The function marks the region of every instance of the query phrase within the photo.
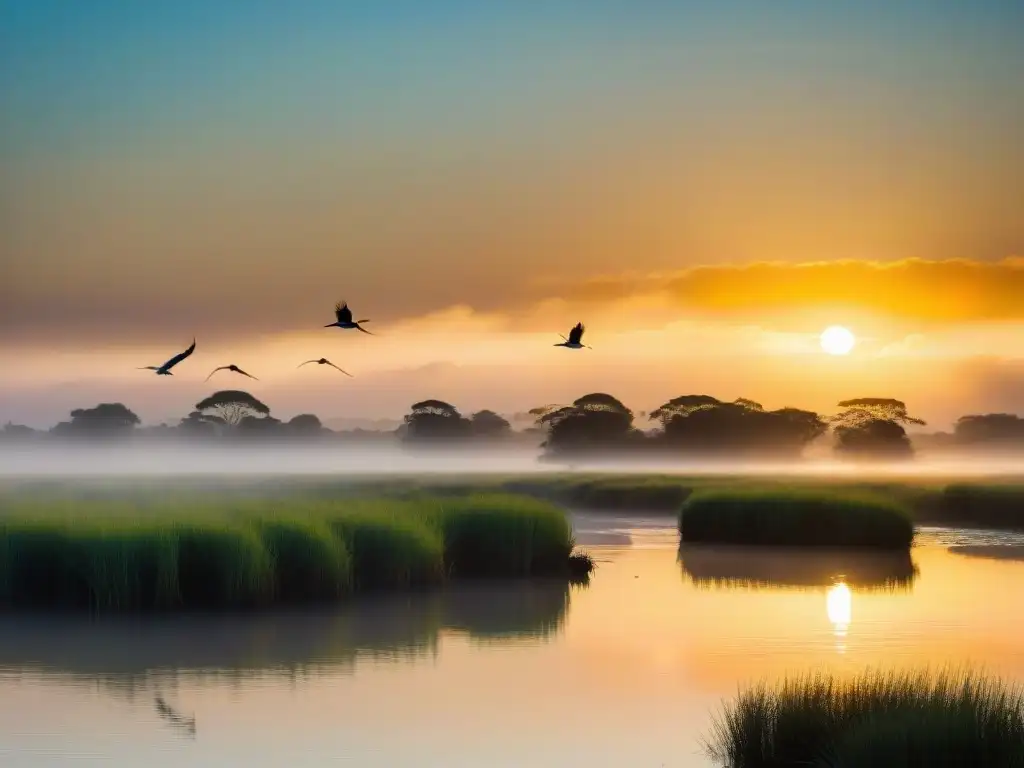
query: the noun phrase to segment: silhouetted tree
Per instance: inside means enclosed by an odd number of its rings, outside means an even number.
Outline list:
[[[248,392],[236,390],[225,390],[216,392],[195,405],[195,409],[209,416],[219,417],[225,425],[234,427],[240,424],[245,417],[267,416],[270,412],[270,408]]]
[[[511,425],[509,421],[493,411],[489,410],[482,410],[475,413],[470,417],[471,431],[475,437],[488,438],[498,438],[507,436],[511,431]]]
[[[137,415],[126,406],[120,403],[102,403],[92,408],[76,409],[70,412],[70,421],[60,423],[52,430],[56,435],[65,436],[112,437],[130,434],[141,421]]]
[[[855,457],[892,459],[897,458],[907,458],[913,455],[913,446],[902,425],[894,421],[885,419],[871,419],[848,426],[842,425],[835,427],[836,449],[840,453]]]
[[[981,445],[1008,446],[1024,444],[1024,420],[1017,415],[1004,413],[993,413],[981,415],[966,415],[957,420],[954,429],[954,439],[957,444],[966,446]]]
[[[36,435],[36,430],[28,426],[18,424],[8,421],[0,432],[0,436],[6,439],[22,439]]]
[[[908,415],[905,403],[899,400],[887,398],[857,398],[839,402],[837,406],[846,409],[833,417],[831,421],[835,425],[848,426],[855,426],[859,423],[877,420],[890,421],[899,424],[908,424],[923,425],[927,422]]]
[[[650,412],[649,419],[661,422],[663,426],[676,415],[687,415],[695,410],[713,408],[723,404],[717,398],[707,395],[683,395],[672,399]]]
[[[765,411],[759,403],[742,398],[730,403],[720,402],[714,405],[691,400],[689,407],[659,408],[663,425],[662,439],[667,447],[692,453],[754,453],[765,452],[782,453],[788,456],[798,455],[807,444],[823,434],[827,429],[827,422],[816,413],[793,408],[785,408],[775,411]],[[707,396],[690,396],[702,399]]]
[[[246,415],[236,424],[236,434],[244,438],[265,438],[277,436],[282,433],[282,422],[274,417],[267,415],[262,416]]]
[[[324,432],[324,428],[320,419],[315,414],[301,414],[294,417],[284,425],[290,435],[301,437],[308,437],[320,435]]]
[[[193,410],[188,416],[181,419],[178,425],[178,429],[183,433],[190,436],[201,437],[208,437],[216,434],[218,426],[223,426],[223,420],[216,416],[203,414],[201,411]]]
[[[905,424],[925,425],[925,421],[908,415],[906,403],[897,399],[868,397],[841,401],[838,406],[845,409],[831,418],[836,440],[835,447],[838,452],[850,456],[889,458],[910,457],[913,453],[913,447],[904,427]]]
[[[443,401],[435,400],[426,400],[414,404],[409,414],[404,417],[406,428],[402,439],[413,442],[422,441],[447,441],[464,439],[472,435],[472,425],[469,419],[464,418],[456,407]]]
[[[643,434],[633,428],[633,413],[621,401],[605,393],[592,393],[575,400],[572,405],[560,407],[547,406],[537,409],[538,425],[547,429],[547,438],[544,445],[550,453],[567,453],[596,452],[626,449],[643,439]]]

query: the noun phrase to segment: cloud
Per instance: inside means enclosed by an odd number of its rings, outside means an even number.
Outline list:
[[[730,319],[747,319],[772,314],[794,317],[809,311],[842,309],[916,323],[936,324],[1016,321],[1024,319],[1024,258],[1009,258],[998,261],[908,259],[891,262],[860,260],[800,263],[760,262],[743,265],[701,266],[670,274],[595,278],[582,284],[573,297],[582,301],[610,301],[643,294],[670,299],[679,309]]]

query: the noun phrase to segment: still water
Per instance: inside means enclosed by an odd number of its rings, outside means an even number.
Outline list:
[[[0,617],[0,764],[12,767],[49,765],[162,766],[605,766],[707,766],[700,744],[714,713],[743,683],[825,668],[851,674],[868,666],[971,664],[1024,681],[1024,562],[1019,560],[1024,538],[962,531],[925,530],[910,558],[679,548],[672,520],[580,516],[576,521],[578,537],[600,564],[588,588],[571,588],[555,583],[502,584],[375,600],[336,610],[253,616],[106,620]]]

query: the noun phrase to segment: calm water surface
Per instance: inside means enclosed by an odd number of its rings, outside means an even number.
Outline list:
[[[0,619],[0,765],[9,766],[69,765],[140,766],[486,766],[706,766],[699,742],[716,710],[742,683],[825,667],[850,674],[869,666],[973,663],[1005,676],[1024,681],[1024,562],[1018,561],[1024,538],[966,531],[925,530],[910,557],[810,556],[787,552],[752,553],[727,549],[679,549],[671,521],[578,517],[577,534],[600,562],[588,589],[541,583],[499,585],[377,600],[337,610],[240,617],[187,617],[106,621],[9,617]]]

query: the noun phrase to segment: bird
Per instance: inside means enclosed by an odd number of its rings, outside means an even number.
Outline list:
[[[151,370],[155,371],[157,375],[173,375],[170,369],[192,354],[196,346],[195,338],[190,347],[184,351],[166,361],[162,366],[147,366],[138,368],[141,370]]]
[[[593,349],[587,345],[582,344],[581,340],[586,327],[579,321],[570,331],[568,338],[562,336],[564,341],[553,346],[562,346],[567,348],[576,349],[586,348]]]
[[[312,363],[323,365],[328,365],[335,368],[347,376],[352,377],[352,374],[348,373],[325,358],[318,359],[313,359],[306,361],[298,366],[296,367],[300,368],[307,364]]]
[[[346,302],[337,302],[335,309],[335,313],[337,318],[336,322],[323,326],[326,327],[338,327],[344,329],[355,329],[371,335],[375,335],[361,327],[360,323],[370,322],[370,319],[365,319],[353,321],[353,314]]]
[[[207,382],[217,371],[226,370],[240,374],[258,381],[258,378],[250,374],[231,363],[230,365],[217,367],[210,373],[206,379]]]

